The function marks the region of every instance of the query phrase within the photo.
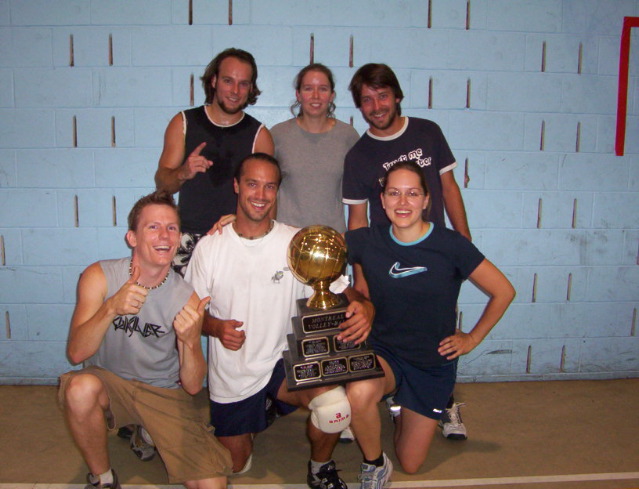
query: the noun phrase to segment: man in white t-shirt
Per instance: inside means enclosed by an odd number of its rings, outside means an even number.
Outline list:
[[[312,409],[308,424],[308,434],[311,444],[308,479],[309,487],[321,489],[345,489],[346,485],[339,477],[331,456],[340,431],[350,424],[350,408],[342,386],[318,387],[290,392],[286,385],[281,351],[286,349],[286,335],[291,332],[291,317],[296,315],[296,300],[307,295],[305,288],[292,274],[287,264],[287,252],[290,241],[299,229],[271,220],[270,215],[276,201],[281,175],[278,161],[267,154],[255,153],[244,159],[235,173],[234,188],[238,196],[237,217],[233,223],[225,226],[222,233],[205,236],[197,245],[185,276],[197,292],[212,297],[202,331],[209,336],[209,387],[212,424],[221,443],[231,451],[234,471],[238,474],[249,469],[254,435],[268,427],[265,405],[270,402],[275,404],[282,415],[301,407]],[[368,336],[373,315],[373,304],[349,286],[344,291],[350,302],[338,340],[362,342]]]

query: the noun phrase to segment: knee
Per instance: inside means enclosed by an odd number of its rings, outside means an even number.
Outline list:
[[[225,489],[227,486],[227,477],[216,477],[216,478],[186,481],[182,484],[188,489]]]
[[[382,396],[381,390],[376,388],[375,382],[364,380],[360,381],[350,382],[347,386],[347,395],[352,411],[354,414],[371,408],[371,406],[376,409],[377,404]]]
[[[66,386],[64,394],[65,408],[75,411],[87,410],[94,406],[98,401],[100,395],[104,388],[100,379],[94,375],[90,374],[77,374],[70,378]]]
[[[340,386],[314,397],[308,405],[311,412],[311,421],[314,426],[323,432],[328,434],[341,432],[350,425],[351,417],[351,408],[344,387]]]
[[[398,457],[401,466],[403,471],[409,475],[416,474],[424,462],[422,461],[418,463],[415,463],[415,461],[403,460],[404,459]]]

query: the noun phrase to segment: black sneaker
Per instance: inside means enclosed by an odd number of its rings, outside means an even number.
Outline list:
[[[265,407],[267,422],[267,426],[270,426],[276,419],[280,417],[280,414],[276,404],[271,397],[267,397],[265,403]]]
[[[347,484],[339,477],[335,462],[331,460],[322,466],[317,474],[311,474],[311,464],[309,460],[308,467],[307,484],[312,489],[348,489]]]
[[[118,437],[127,440],[129,440],[131,437],[135,428],[135,425],[127,425],[122,427],[118,429],[117,435]]]
[[[87,474],[87,480],[88,484],[86,485],[84,489],[122,489],[118,479],[116,472],[111,468],[113,476],[113,482],[111,483],[102,484],[98,481],[94,482],[97,477],[90,473]]]

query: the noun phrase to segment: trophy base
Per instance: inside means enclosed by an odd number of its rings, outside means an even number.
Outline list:
[[[288,350],[283,352],[288,390],[292,391],[342,383],[385,376],[374,353],[370,350],[361,351],[345,355],[333,355],[315,359],[297,358]]]

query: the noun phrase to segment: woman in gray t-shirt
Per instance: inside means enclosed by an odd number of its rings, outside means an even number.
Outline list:
[[[346,231],[344,209],[341,199],[344,156],[360,137],[352,126],[334,118],[335,83],[331,70],[317,62],[303,68],[296,77],[294,82],[296,101],[291,107],[294,118],[276,125],[270,130],[275,144],[275,156],[280,162],[283,178],[279,192],[277,217],[280,222],[300,227],[317,224],[330,226],[342,233]]]

